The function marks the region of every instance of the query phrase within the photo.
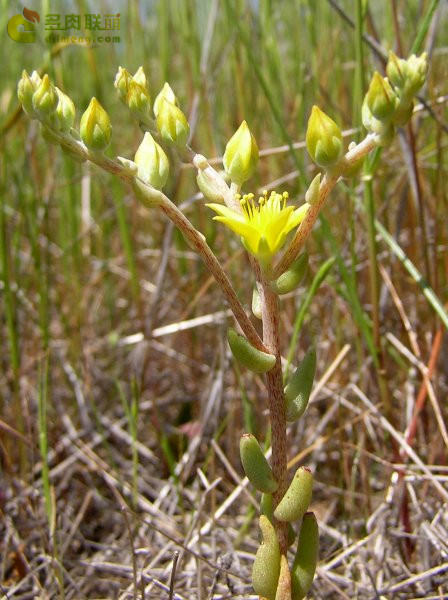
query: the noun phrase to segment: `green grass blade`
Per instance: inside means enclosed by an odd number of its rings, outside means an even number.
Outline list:
[[[309,307],[314,297],[336,261],[336,257],[331,257],[322,264],[315,276],[304,300],[297,314],[287,358],[287,365],[284,373],[288,373],[289,368],[296,350],[299,334]]]
[[[434,14],[439,4],[439,0],[432,0],[432,1],[426,13],[421,22],[419,30],[413,44],[411,48],[410,54],[416,54],[420,52],[424,39],[427,33],[431,23]]]
[[[395,240],[379,221],[375,219],[375,227],[379,234],[402,264],[409,274],[421,289],[428,302],[434,311],[440,318],[446,329],[448,329],[448,314],[443,307],[442,303],[433,290],[424,279],[422,275]]]

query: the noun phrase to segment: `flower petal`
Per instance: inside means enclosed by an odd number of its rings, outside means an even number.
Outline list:
[[[254,254],[257,248],[260,237],[260,233],[252,226],[248,223],[244,221],[242,222],[235,219],[222,216],[218,216],[213,219],[223,223],[233,231],[245,239],[249,246],[254,249]]]
[[[265,229],[264,234],[266,238],[270,248],[273,253],[277,251],[279,247],[275,248],[276,241],[287,225],[291,215],[293,212],[293,207],[287,207],[280,212],[276,215],[271,218],[267,224],[266,222],[264,229]],[[289,229],[284,233],[286,234]]]
[[[290,222],[288,224],[288,231],[289,231],[301,223],[305,217],[307,212],[310,207],[310,203],[304,203],[303,205],[294,210],[290,218]]]
[[[222,216],[230,219],[234,219],[243,222],[247,221],[243,214],[239,213],[234,210],[229,208],[225,205],[216,203],[209,203],[204,205],[213,210],[217,213]]]

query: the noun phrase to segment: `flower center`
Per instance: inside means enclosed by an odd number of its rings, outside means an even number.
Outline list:
[[[271,191],[268,197],[268,190],[264,190],[263,195],[258,198],[258,201],[255,201],[254,194],[250,193],[243,196],[238,194],[234,197],[239,201],[246,219],[251,222],[255,221],[259,224],[267,224],[270,218],[278,214],[286,208],[286,202],[289,196],[288,192],[278,193],[275,191]]]

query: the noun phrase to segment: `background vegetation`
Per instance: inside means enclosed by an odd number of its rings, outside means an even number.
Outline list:
[[[159,213],[145,210],[119,182],[89,165],[77,165],[41,138],[38,128],[17,108],[16,85],[23,68],[47,72],[83,112],[94,94],[111,115],[113,126],[111,154],[132,157],[143,136],[112,89],[119,64],[133,72],[143,64],[154,97],[166,79],[174,89],[193,129],[192,147],[218,162],[227,140],[245,117],[263,152],[260,167],[249,188],[288,190],[291,198],[300,198],[314,171],[303,144],[307,118],[315,102],[347,131],[347,141],[360,138],[360,104],[373,69],[382,71],[389,48],[406,57],[413,48],[430,52],[428,83],[412,123],[354,185],[338,184],[307,246],[312,267],[302,288],[283,302],[284,356],[295,365],[312,342],[318,350],[318,380],[307,415],[290,433],[290,456],[314,469],[316,481],[313,503],[321,528],[321,557],[312,598],[442,598],[448,596],[448,438],[446,430],[448,375],[447,301],[448,269],[446,113],[448,28],[446,3],[426,0],[339,0],[251,1],[229,0],[33,3],[42,19],[36,44],[16,44],[6,34],[7,19],[23,10],[21,3],[2,1],[0,36],[2,46],[0,220],[0,421],[2,539],[1,588],[5,598],[216,598],[251,598],[250,571],[256,545],[255,498],[244,484],[237,448],[242,431],[255,431],[267,440],[264,389],[257,377],[240,372],[229,356],[225,338],[228,313],[203,264]],[[239,242],[214,223],[196,188],[193,170],[188,165],[173,165],[167,195],[183,206],[225,263],[241,298],[250,303],[252,284]],[[120,43],[48,45],[43,38],[44,14],[121,13]],[[175,577],[171,578],[175,551],[179,552]]]

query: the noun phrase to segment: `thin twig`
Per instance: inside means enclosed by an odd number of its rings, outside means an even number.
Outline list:
[[[176,569],[179,556],[179,551],[175,550],[173,554],[173,561],[171,574],[170,581],[169,596],[169,600],[173,600],[174,588]]]

